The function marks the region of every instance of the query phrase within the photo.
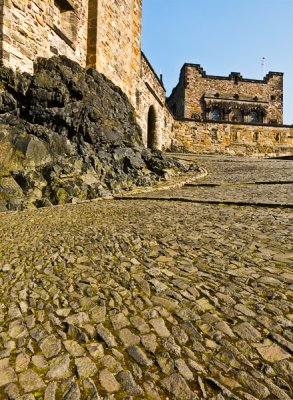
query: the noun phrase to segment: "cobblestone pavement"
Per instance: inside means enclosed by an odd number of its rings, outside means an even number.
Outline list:
[[[201,165],[211,172],[206,179],[175,191],[171,191],[167,190],[161,193],[154,192],[147,194],[148,198],[170,198],[174,197],[202,201],[221,201],[238,203],[245,202],[252,203],[289,205],[293,207],[293,161],[275,160],[266,159],[262,160],[245,158],[208,156],[196,156],[180,155],[179,157],[185,159],[194,159]],[[141,197],[141,195],[137,195],[134,197]]]
[[[292,235],[293,231],[293,210],[284,208],[240,207],[166,201],[137,199],[123,201],[111,200],[14,213],[0,214],[0,399],[44,400],[65,399],[176,399],[180,400],[203,399],[215,400],[238,399],[252,400],[257,399],[292,399],[293,313],[292,309],[293,267]],[[217,182],[226,180],[227,168],[233,170],[233,163],[201,159],[203,166],[209,169],[210,176],[200,183],[211,183],[217,173]],[[278,180],[290,180],[293,172],[271,167],[270,174],[266,164],[258,161],[258,172],[248,180],[262,180],[278,176]],[[238,162],[234,183],[242,181],[241,169],[247,175],[247,162]],[[192,193],[200,188],[184,188]]]

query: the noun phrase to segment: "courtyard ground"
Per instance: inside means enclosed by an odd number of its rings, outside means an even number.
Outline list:
[[[268,160],[207,156],[181,156],[196,160],[210,173],[206,178],[177,190],[136,195],[126,198],[13,213],[0,214],[0,399],[68,399],[205,399],[212,400],[245,399],[292,400],[293,313],[292,308],[293,278],[293,161]]]

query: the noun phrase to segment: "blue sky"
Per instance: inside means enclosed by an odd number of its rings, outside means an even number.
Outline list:
[[[158,74],[162,71],[168,95],[177,83],[181,67],[186,62],[200,64],[208,74],[227,76],[232,72],[240,72],[244,78],[262,79],[261,61],[264,56],[266,60],[265,72],[272,71],[284,72],[284,123],[293,125],[293,0],[143,0],[143,50]]]

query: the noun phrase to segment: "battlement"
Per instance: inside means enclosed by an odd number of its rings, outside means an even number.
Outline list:
[[[210,75],[206,73],[206,72],[200,64],[186,63],[185,63],[181,69],[181,70],[180,74],[185,74],[186,70],[190,69],[188,68],[194,69],[204,78],[210,79],[221,80],[230,80],[234,81],[236,79],[243,82],[262,83],[266,84],[268,81],[274,77],[283,77],[284,73],[282,72],[275,72],[271,71],[266,74],[263,79],[257,79],[243,78],[242,74],[239,72],[231,72],[228,76]]]
[[[227,76],[208,75],[200,64],[185,63],[181,69],[179,81],[168,100],[168,105],[176,117],[194,119],[200,121],[219,121],[247,123],[274,124],[282,125],[283,119],[283,73],[279,72],[270,72],[262,79],[249,79],[245,78],[238,72],[232,72]]]

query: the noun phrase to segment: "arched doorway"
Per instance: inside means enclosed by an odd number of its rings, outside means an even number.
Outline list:
[[[150,106],[148,114],[147,129],[147,147],[151,149],[151,150],[155,150],[159,148],[159,145],[157,135],[157,117],[156,112],[154,106]]]

